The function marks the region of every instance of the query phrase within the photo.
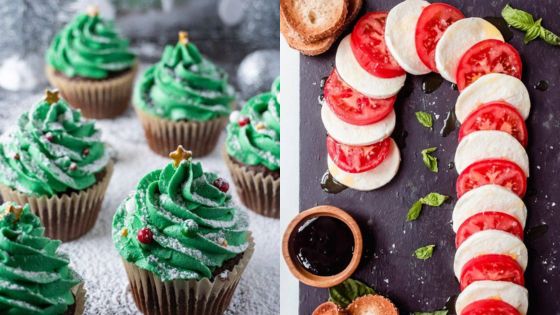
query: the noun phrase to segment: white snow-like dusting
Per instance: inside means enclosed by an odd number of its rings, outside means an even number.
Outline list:
[[[97,223],[89,233],[75,241],[63,244],[60,249],[69,255],[72,267],[84,279],[87,294],[85,314],[140,314],[133,301],[125,271],[119,255],[113,245],[111,237],[111,228],[112,218],[118,206],[135,188],[139,180],[150,171],[164,167],[169,160],[154,154],[148,147],[140,124],[131,107],[123,116],[113,120],[100,120],[96,123],[102,131],[102,139],[114,148],[117,159],[111,181]],[[249,211],[250,229],[255,240],[256,246],[253,256],[242,277],[226,315],[242,314],[265,315],[279,313],[279,260],[280,228],[278,220],[266,218]],[[15,125],[17,117],[24,111],[28,110],[42,96],[36,93],[22,99],[22,95],[10,94],[0,99],[0,133],[4,132]],[[211,155],[197,160],[202,161],[205,170],[216,171],[228,181],[235,201],[241,205],[229,173],[221,154],[224,145],[225,130],[217,147]]]

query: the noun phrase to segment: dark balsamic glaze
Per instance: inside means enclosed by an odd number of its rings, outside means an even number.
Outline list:
[[[452,295],[454,296],[450,296],[446,302],[445,307],[446,310],[448,310],[448,315],[455,315],[456,313],[455,307],[456,301],[458,296],[456,295]]]
[[[323,89],[325,85],[326,81],[329,78],[326,76],[322,78],[321,78],[319,86],[322,90]]]
[[[445,117],[444,121],[444,125],[440,131],[440,136],[444,137],[448,136],[451,132],[455,130],[457,126],[457,121],[454,110],[452,110],[447,113],[446,119]]]
[[[313,274],[321,276],[329,276],[337,274],[344,270],[348,265],[352,259],[354,247],[354,239],[350,228],[343,222],[337,218],[326,216],[321,216],[309,219],[299,224],[290,237],[289,242],[290,255],[306,270]]]
[[[450,85],[453,90],[458,91],[458,88],[456,84],[453,83]]]
[[[534,85],[534,88],[540,91],[546,91],[548,89],[549,85],[548,81],[544,80],[541,80]]]
[[[318,101],[321,106],[324,104],[324,94],[321,93],[318,97]]]
[[[448,169],[451,170],[455,168],[455,163],[453,162],[449,162],[448,165]]]
[[[503,17],[495,16],[487,16],[489,17],[484,17],[484,19],[494,25],[501,33],[505,41],[508,42],[513,38],[513,33],[509,27],[507,23]]]
[[[424,93],[429,94],[433,92],[439,88],[443,82],[443,79],[440,74],[432,72],[423,76],[422,81],[422,90]]]
[[[528,228],[525,233],[525,240],[528,241],[533,241],[540,238],[545,235],[548,231],[549,227],[546,223],[542,223],[542,224]]]
[[[321,181],[321,186],[322,190],[328,193],[332,194],[336,194],[341,192],[348,188],[344,185],[340,183],[331,175],[329,171],[328,171],[322,176]]]

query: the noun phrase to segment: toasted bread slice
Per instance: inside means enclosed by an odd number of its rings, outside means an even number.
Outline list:
[[[313,315],[344,315],[348,314],[345,310],[341,309],[338,305],[332,302],[324,302],[316,308],[312,314]]]
[[[336,32],[342,28],[346,20],[348,11],[348,0],[280,0],[280,8],[284,15],[287,24],[296,32],[297,32],[305,43],[312,43],[329,37],[333,37]]]
[[[397,309],[390,300],[380,295],[367,295],[356,299],[347,307],[348,315],[398,315],[399,313]]]
[[[280,29],[289,46],[299,51],[304,55],[313,56],[321,54],[328,50],[336,40],[336,36],[332,36],[312,43],[305,43],[298,33],[294,31],[286,21],[282,10],[280,10]]]
[[[344,26],[345,27],[352,23],[358,15],[363,4],[363,0],[348,0],[348,11]]]

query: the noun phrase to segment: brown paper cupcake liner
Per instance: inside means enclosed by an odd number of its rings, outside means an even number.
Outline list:
[[[280,218],[280,178],[274,179],[273,175],[264,175],[249,169],[233,162],[224,149],[224,159],[230,171],[233,180],[235,184],[238,195],[245,206],[251,210],[261,215],[273,218]]]
[[[11,201],[22,205],[27,203],[33,212],[40,217],[41,221],[45,227],[45,235],[50,238],[66,241],[74,240],[85,234],[92,229],[97,219],[113,170],[113,163],[111,162],[107,165],[103,178],[93,186],[85,190],[68,194],[57,195],[49,197],[45,196],[31,196],[24,194],[4,185],[0,185],[0,193],[5,201]]]
[[[66,314],[71,315],[80,315],[84,314],[85,306],[86,290],[85,290],[83,282],[71,289],[75,299],[75,304],[71,306],[66,313]]]
[[[184,280],[162,281],[152,272],[139,268],[134,264],[123,260],[135,303],[142,313],[148,315],[166,315],[170,314],[177,315],[222,315],[228,307],[241,277],[254,251],[254,239],[249,235],[249,246],[238,263],[224,276],[218,275],[212,280],[205,278],[201,280]]]
[[[129,70],[122,74],[115,77],[102,80],[73,79],[56,72],[52,67],[47,66],[46,73],[49,83],[59,89],[64,99],[66,99],[70,105],[81,110],[82,113],[85,117],[98,119],[115,117],[123,113],[129,105],[132,93],[132,88],[137,68],[136,64]]]
[[[177,146],[182,144],[184,148],[192,151],[194,157],[199,157],[207,155],[213,151],[219,139],[221,133],[228,121],[228,117],[221,117],[204,122],[190,121],[172,121],[160,118],[149,114],[135,107],[142,124],[149,147],[157,154],[167,157],[170,152],[176,150]]]

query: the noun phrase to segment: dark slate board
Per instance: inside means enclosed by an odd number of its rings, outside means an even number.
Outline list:
[[[325,131],[322,125],[318,100],[321,93],[320,80],[329,74],[334,64],[334,49],[319,57],[302,57],[300,64],[300,211],[321,204],[335,205],[348,211],[359,222],[366,237],[365,254],[355,277],[371,285],[379,292],[391,298],[398,306],[403,314],[413,311],[425,311],[441,309],[448,298],[458,293],[458,283],[453,276],[454,236],[450,223],[455,198],[440,208],[427,208],[417,222],[405,223],[406,214],[411,204],[424,194],[435,191],[455,197],[454,186],[457,175],[455,170],[446,167],[452,161],[457,144],[457,130],[445,138],[439,135],[445,115],[453,107],[458,94],[446,81],[433,94],[424,94],[421,89],[422,78],[409,75],[405,88],[400,93],[396,105],[398,126],[393,134],[401,150],[402,162],[399,173],[389,185],[374,192],[360,192],[348,189],[334,196],[322,191],[319,182],[326,169]],[[560,187],[558,179],[560,161],[560,47],[551,47],[539,40],[523,46],[521,32],[514,31],[515,37],[510,43],[520,50],[524,63],[523,80],[530,92],[532,103],[531,117],[527,120],[530,136],[529,154],[532,175],[529,181],[529,190],[525,200],[529,209],[528,228],[547,223],[550,229],[544,235],[526,242],[530,252],[526,281],[530,294],[530,314],[560,314],[560,216],[556,215],[560,207]],[[511,0],[512,5],[526,10],[543,19],[548,28],[560,32],[560,10],[555,0],[528,1]],[[445,1],[458,7],[468,16],[498,16],[507,0],[475,1],[455,1]],[[327,290],[300,285],[300,315],[309,314],[329,296]],[[440,173],[430,173],[423,164],[419,153],[423,148],[439,146]],[[426,110],[439,116],[432,131],[422,128],[415,119],[414,111]],[[433,258],[425,262],[417,260],[411,256],[415,248],[431,243],[438,244]],[[364,10],[390,10],[399,0],[369,0]],[[550,87],[545,93],[532,87],[540,80],[548,80]]]

